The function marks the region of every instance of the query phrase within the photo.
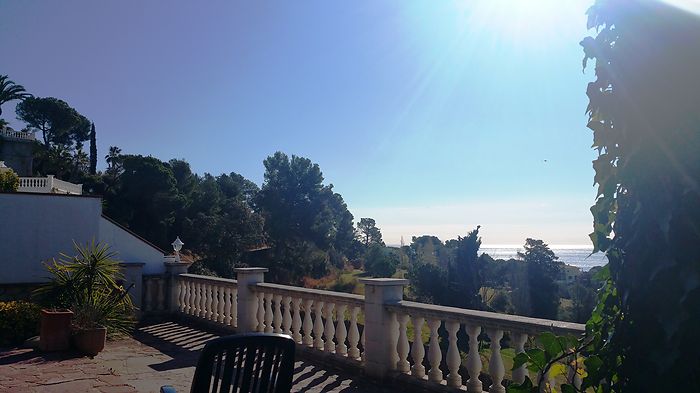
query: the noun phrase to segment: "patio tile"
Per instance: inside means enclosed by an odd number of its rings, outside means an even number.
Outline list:
[[[113,393],[152,392],[158,393],[161,386],[170,385],[176,388],[178,392],[188,392],[200,350],[206,342],[219,336],[185,324],[172,322],[164,322],[139,328],[133,338],[126,338],[108,342],[104,351],[92,359],[78,356],[74,353],[41,353],[26,349],[0,350],[0,393],[41,392],[71,393],[90,392]],[[392,391],[378,388],[339,372],[325,369],[320,365],[305,361],[296,361],[293,392],[306,393],[378,393]]]

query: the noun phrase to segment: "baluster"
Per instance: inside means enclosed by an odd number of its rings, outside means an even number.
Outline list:
[[[350,328],[348,336],[349,349],[348,350],[348,356],[353,359],[360,359],[360,351],[358,347],[359,336],[359,332],[357,322],[357,317],[359,313],[360,308],[356,306],[352,306],[350,324]]]
[[[259,292],[257,296],[258,296],[258,301],[259,301],[258,305],[257,316],[258,325],[257,330],[259,332],[263,332],[265,328],[265,324],[264,317],[265,319],[264,300],[264,294],[260,292]]]
[[[295,342],[300,343],[302,342],[302,338],[301,329],[302,323],[300,313],[300,308],[302,300],[301,298],[294,298],[292,304],[293,309],[292,326],[291,331],[292,329],[292,336]]]
[[[411,374],[416,377],[422,379],[425,375],[425,368],[423,365],[423,361],[425,353],[422,335],[422,329],[424,322],[424,318],[417,316],[413,318],[414,338],[411,350],[411,352],[414,363],[411,369]]]
[[[273,327],[272,325],[273,319],[272,302],[273,294],[269,293],[264,294],[265,305],[264,324],[265,324],[264,331],[265,333],[269,333],[273,332]]]
[[[231,292],[231,308],[232,326],[237,327],[238,327],[237,312],[237,305],[238,301],[237,294],[237,289],[238,288],[234,287]]]
[[[388,336],[389,342],[390,357],[389,368],[396,371],[399,360],[399,356],[397,350],[398,341],[399,337],[399,324],[397,320],[397,313],[391,313],[390,316],[390,321],[389,321],[391,325],[389,337]]]
[[[333,352],[335,344],[334,344],[333,340],[335,332],[335,328],[333,322],[333,311],[335,304],[328,302],[324,308],[325,318],[325,329],[324,334],[325,338],[324,343],[324,348],[325,352]]]
[[[459,370],[461,362],[458,346],[457,334],[460,328],[460,323],[455,321],[446,322],[446,328],[448,332],[448,342],[449,340],[447,355],[447,364],[449,371],[447,378],[447,384],[451,387],[461,387],[462,383],[462,379],[459,373]]]
[[[213,302],[214,302],[212,290],[213,289],[211,285],[209,284],[205,284],[206,296],[207,303],[206,304],[206,309],[207,313],[206,316],[207,320],[212,320],[214,315]]]
[[[291,335],[291,328],[292,320],[290,306],[291,301],[291,297],[285,296],[283,300],[284,311],[282,321],[282,330],[284,334]]]
[[[526,343],[528,336],[526,333],[518,332],[512,332],[512,345],[514,346],[515,354],[517,354],[525,352],[524,345]],[[528,374],[526,366],[522,364],[522,366],[512,371],[512,378],[515,383],[520,383],[524,382],[525,378]]]
[[[200,318],[206,319],[206,293],[205,288],[206,284],[201,282],[199,283],[200,289],[199,288],[200,294],[200,301],[199,305],[200,313]]]
[[[226,313],[225,300],[225,289],[223,286],[217,285],[215,288],[217,295],[217,302],[218,306],[217,311],[217,317],[216,321],[220,323],[224,324],[226,320],[225,311]]]
[[[211,307],[209,308],[210,314],[210,320],[217,323],[218,317],[218,299],[217,286],[209,283],[208,288],[209,292],[208,292],[211,299]]]
[[[440,364],[442,356],[439,344],[438,330],[441,325],[441,320],[429,319],[428,324],[430,331],[429,350],[428,357],[430,364],[430,369],[428,375],[430,381],[438,382],[438,383],[442,381],[443,377],[442,371],[440,369]]]
[[[176,296],[177,302],[176,307],[179,312],[182,312],[184,308],[184,294],[183,285],[182,281],[178,279],[176,282]]]
[[[466,362],[469,375],[469,379],[467,382],[467,391],[470,393],[482,393],[483,391],[482,383],[479,378],[482,368],[482,364],[479,352],[479,346],[478,337],[481,331],[481,326],[465,325],[469,340],[469,350]]]
[[[489,393],[505,393],[505,388],[501,383],[505,374],[505,370],[502,359],[500,341],[503,336],[503,331],[498,329],[489,329],[487,332],[491,340],[491,356],[489,360],[489,373],[493,384],[489,388]]]
[[[313,338],[311,335],[313,328],[313,321],[311,315],[313,300],[307,298],[304,302],[304,309],[303,330],[304,334],[303,339],[303,344],[309,347],[313,347]]]
[[[195,310],[194,303],[194,282],[190,281],[187,281],[187,296],[186,305],[187,303],[186,313],[189,315],[193,315]]]
[[[314,312],[315,316],[314,325],[314,347],[317,349],[322,350],[324,349],[324,345],[322,337],[323,329],[322,313],[324,302],[322,301],[317,301],[314,305]]]
[[[190,315],[197,317],[198,313],[198,301],[197,282],[195,281],[190,282],[191,290],[190,313]]]
[[[347,355],[347,346],[345,342],[347,336],[347,332],[345,324],[345,313],[348,305],[343,304],[339,304],[336,310],[336,330],[335,335],[337,343],[335,347],[335,353],[343,356]]]
[[[223,323],[227,326],[232,326],[231,307],[231,287],[223,287],[224,305],[224,316]]]
[[[273,319],[274,333],[282,333],[282,327],[281,329],[282,322],[282,318],[281,305],[282,295],[274,295],[273,298],[273,312],[274,310]]]
[[[198,313],[199,313],[198,317],[205,319],[206,317],[205,307],[206,299],[204,288],[204,283],[200,282],[198,284],[198,294],[199,298],[198,307]]]
[[[408,360],[409,350],[409,343],[407,335],[407,324],[409,320],[409,315],[405,314],[399,314],[397,318],[399,325],[399,335],[397,349],[399,361],[396,365],[396,369],[401,372],[406,373],[410,372],[410,364]]]
[[[365,333],[366,329],[364,328],[367,326],[363,326],[361,337],[362,351],[364,352],[366,345],[366,338]]]
[[[190,314],[191,304],[190,306],[191,297],[191,293],[190,282],[186,280],[183,282],[185,290],[184,297],[184,303],[183,312],[186,314]]]

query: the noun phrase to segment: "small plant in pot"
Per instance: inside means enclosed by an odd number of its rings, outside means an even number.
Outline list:
[[[135,323],[134,316],[135,309],[126,290],[117,283],[123,278],[114,254],[107,245],[94,242],[83,247],[75,244],[76,256],[62,254],[60,259],[47,266],[47,270],[51,273],[51,281],[37,290],[37,294],[44,303],[58,309],[65,308],[73,313],[71,321],[73,340],[78,350],[87,355],[94,356],[103,349],[107,335],[113,336],[130,333]]]

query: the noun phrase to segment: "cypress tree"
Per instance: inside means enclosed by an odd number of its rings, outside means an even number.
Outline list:
[[[91,126],[90,137],[90,174],[96,174],[97,158],[96,134],[94,121]]]

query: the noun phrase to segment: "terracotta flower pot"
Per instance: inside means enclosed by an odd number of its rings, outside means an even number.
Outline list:
[[[94,356],[103,350],[105,346],[107,329],[103,327],[97,327],[99,328],[87,329],[80,329],[74,330],[73,337],[73,341],[76,348],[82,353],[89,356]]]
[[[40,341],[39,346],[42,351],[63,351],[70,349],[71,325],[71,320],[74,312],[68,310],[63,310],[57,311],[42,309],[40,323]]]

